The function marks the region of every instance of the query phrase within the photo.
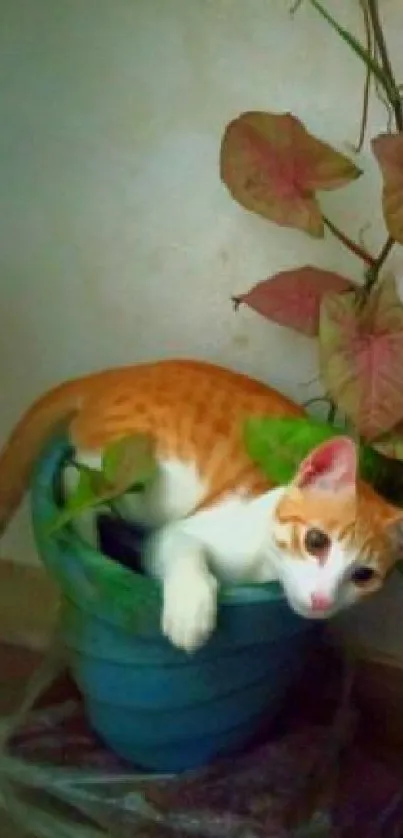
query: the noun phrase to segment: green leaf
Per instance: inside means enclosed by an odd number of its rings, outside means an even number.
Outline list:
[[[244,429],[244,438],[248,454],[255,463],[260,466],[265,475],[276,485],[285,485],[291,481],[304,458],[316,447],[328,440],[346,433],[345,428],[338,428],[309,416],[305,417],[264,417],[260,418],[252,417],[246,421]],[[377,472],[379,458],[377,454],[370,446],[362,445],[360,449],[360,473],[363,478],[372,483]]]
[[[322,4],[319,0],[308,0],[311,4],[326,20],[345,42],[349,45],[371,70],[375,76],[379,79],[388,94],[393,96],[394,91],[391,88],[389,78],[378,63],[352,34],[337,22]]]
[[[109,446],[104,453],[102,464],[102,472],[79,466],[80,474],[79,481],[75,492],[70,495],[66,503],[50,526],[48,532],[53,533],[70,523],[77,516],[87,510],[111,501],[132,489],[142,487],[152,480],[155,475],[157,464],[153,439],[145,434],[138,434],[122,438]]]
[[[95,470],[86,469],[80,470],[78,483],[75,492],[70,495],[66,501],[65,508],[72,511],[79,510],[98,499],[99,496],[105,488],[103,483],[101,474]]]
[[[244,437],[247,451],[252,460],[260,466],[267,477],[276,484],[283,485],[288,483],[292,480],[299,465],[313,448],[336,435],[335,429],[331,426],[312,419],[265,417],[260,418],[252,417],[245,422]]]
[[[102,503],[108,498],[108,488],[101,473],[88,469],[80,470],[79,481],[75,491],[68,498],[65,505],[50,526],[49,533],[54,533],[72,521],[77,515]]]
[[[122,494],[135,486],[144,486],[154,478],[156,472],[157,464],[155,453],[155,444],[153,438],[145,434],[138,434],[122,438],[112,443],[104,453],[102,464],[103,475],[108,484]]]

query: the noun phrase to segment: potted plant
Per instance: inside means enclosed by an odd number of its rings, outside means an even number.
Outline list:
[[[171,645],[160,630],[162,598],[159,582],[140,573],[136,561],[144,533],[118,519],[106,518],[101,553],[82,541],[72,525],[75,515],[87,507],[110,504],[129,488],[152,479],[153,461],[145,436],[125,438],[105,452],[102,472],[83,471],[80,485],[66,504],[60,494],[59,479],[63,465],[72,453],[64,439],[53,439],[38,462],[32,485],[32,510],[34,531],[39,554],[62,591],[60,630],[68,665],[83,696],[88,718],[94,729],[114,751],[132,763],[154,772],[177,772],[202,766],[217,758],[239,750],[263,731],[281,705],[286,691],[299,672],[313,627],[290,610],[277,584],[222,588],[218,625],[213,637],[203,648],[191,656]]]
[[[95,487],[90,474],[84,474],[77,496],[65,507],[58,496],[58,475],[69,451],[64,440],[53,440],[39,461],[32,487],[32,505],[35,536],[44,563],[60,583],[62,594],[61,630],[71,670],[83,694],[90,723],[113,749],[132,762],[152,771],[175,772],[200,766],[219,756],[236,751],[256,736],[278,707],[304,658],[302,651],[310,635],[310,623],[291,613],[277,585],[230,588],[221,591],[219,627],[211,641],[191,658],[169,644],[160,633],[161,598],[159,584],[135,571],[135,557],[122,548],[113,558],[84,544],[70,525],[75,513],[87,505],[109,503],[135,483],[152,479],[152,458],[145,439],[126,441],[135,456],[127,463],[124,447],[104,458],[104,473]],[[330,407],[327,424],[309,417],[299,420],[252,419],[245,426],[245,443],[250,454],[275,481],[286,482],[312,446],[347,427],[361,442],[362,475],[393,500],[403,498],[402,466],[387,454],[398,454],[402,438],[398,424],[403,421],[403,312],[392,277],[383,277],[383,267],[395,242],[403,242],[403,123],[399,88],[392,73],[375,0],[362,3],[368,38],[367,49],[337,24],[318,0],[308,0],[366,62],[367,73],[360,145],[365,135],[368,96],[372,78],[381,86],[395,117],[396,130],[374,139],[372,145],[384,175],[383,207],[389,236],[376,257],[322,215],[315,191],[340,187],[362,174],[355,163],[308,133],[300,121],[290,114],[246,113],[236,118],[226,129],[221,148],[221,176],[235,198],[245,207],[279,223],[321,238],[327,228],[364,263],[364,282],[361,287],[347,278],[309,265],[274,276],[234,299],[236,307],[247,304],[264,316],[319,339],[321,372]]]

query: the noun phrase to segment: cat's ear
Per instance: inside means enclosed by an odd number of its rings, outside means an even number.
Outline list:
[[[298,489],[309,489],[333,492],[354,492],[356,487],[357,465],[357,449],[355,444],[349,437],[338,437],[324,443],[313,450],[301,464],[293,482]]]

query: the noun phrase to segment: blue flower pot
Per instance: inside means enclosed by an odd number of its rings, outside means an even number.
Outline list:
[[[116,753],[132,763],[151,771],[174,773],[203,766],[215,759],[239,751],[258,735],[282,704],[286,692],[300,672],[311,633],[311,624],[299,618],[289,609],[279,587],[275,584],[227,588],[221,591],[217,630],[211,640],[192,657],[173,647],[160,633],[161,587],[157,581],[136,573],[85,545],[70,527],[49,536],[49,525],[57,511],[54,491],[61,464],[68,450],[64,441],[56,440],[50,444],[38,462],[32,485],[32,509],[35,537],[40,556],[62,590],[62,633],[72,674],[83,696],[87,715],[94,730]]]

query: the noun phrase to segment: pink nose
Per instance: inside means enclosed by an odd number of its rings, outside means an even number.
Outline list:
[[[319,593],[315,593],[311,595],[311,607],[313,611],[325,611],[330,608],[332,603],[330,598],[327,595]]]

